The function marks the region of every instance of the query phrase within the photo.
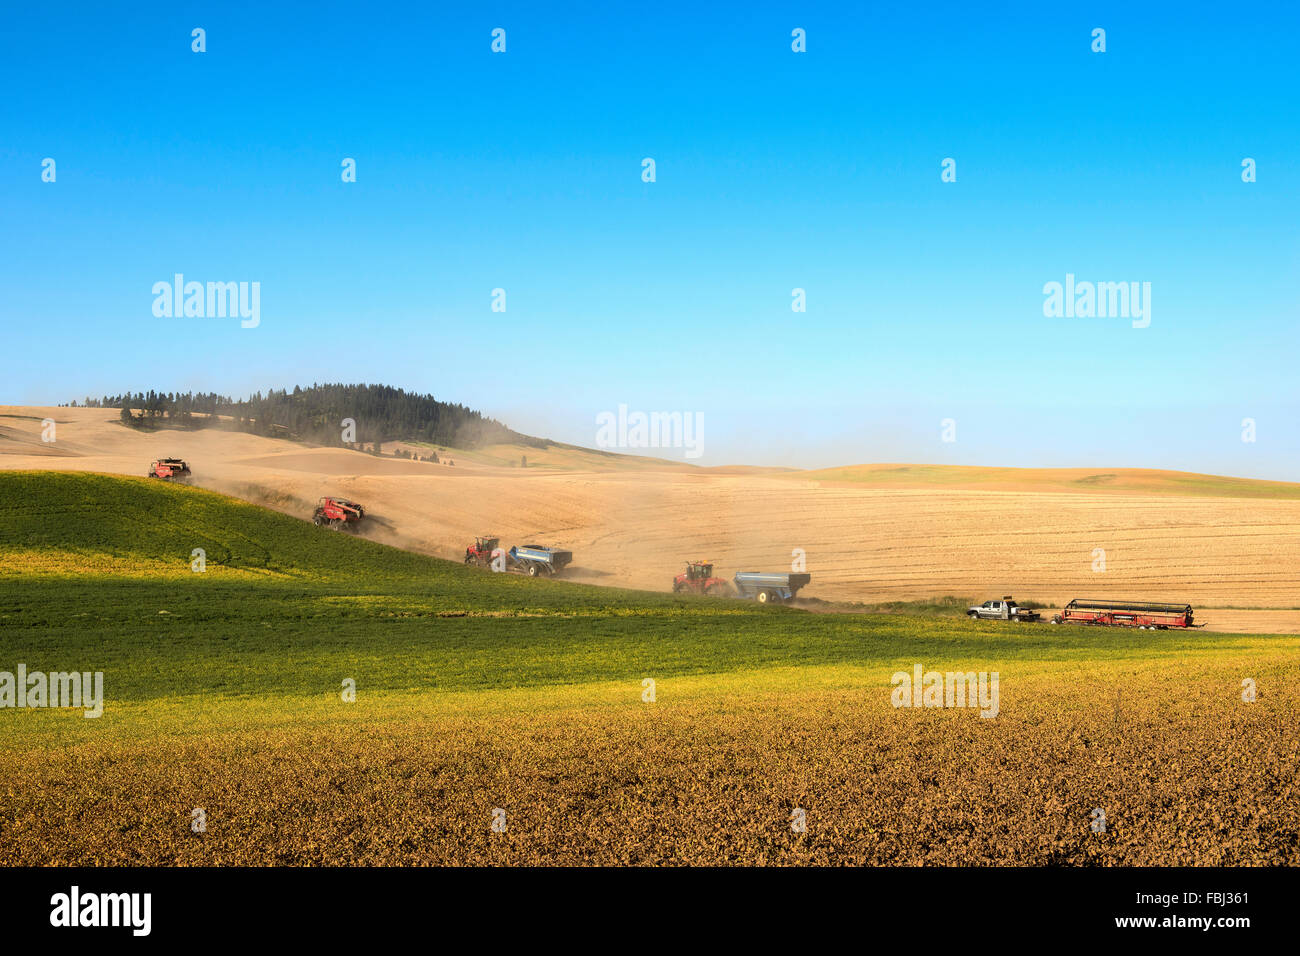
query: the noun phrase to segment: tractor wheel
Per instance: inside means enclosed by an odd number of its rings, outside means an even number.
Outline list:
[[[313,518],[313,522],[315,526],[319,527],[325,525],[325,519],[319,515],[315,515]]]
[[[680,593],[685,590],[685,586],[682,582],[674,581],[673,586],[673,593]]]

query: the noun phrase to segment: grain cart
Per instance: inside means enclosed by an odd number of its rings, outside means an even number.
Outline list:
[[[177,458],[163,458],[155,461],[151,464],[148,477],[170,480],[184,480],[190,477],[191,471],[188,465],[184,460]]]
[[[509,570],[535,577],[545,575],[556,575],[573,560],[571,551],[530,544],[522,546],[513,546],[506,554],[506,565]]]
[[[366,516],[362,504],[345,499],[325,496],[320,498],[313,514],[313,523],[319,527],[328,527],[335,530],[345,529],[355,531],[359,523]]]
[[[489,567],[492,561],[493,553],[499,546],[499,538],[495,536],[485,536],[476,537],[474,544],[466,549],[464,563],[468,565],[475,565],[479,567]]]
[[[1193,610],[1190,604],[1175,604],[1074,599],[1059,613],[1053,616],[1052,624],[1066,623],[1111,626],[1134,627],[1141,629],[1193,628]]]
[[[1019,607],[1011,596],[1006,596],[1002,599],[987,601],[981,605],[969,607],[966,614],[973,619],[1000,620],[1013,620],[1019,622],[1034,622],[1039,620],[1040,616],[1037,611]]]
[[[714,563],[705,561],[692,561],[686,563],[686,571],[675,576],[673,584],[674,593],[690,592],[709,595],[727,595],[730,590],[730,585],[725,579],[713,576]]]
[[[737,592],[742,598],[753,599],[761,603],[787,603],[793,599],[798,591],[810,581],[810,574],[804,573],[738,572],[734,578],[734,584]]]

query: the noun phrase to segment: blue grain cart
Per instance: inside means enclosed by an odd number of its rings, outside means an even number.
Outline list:
[[[761,603],[786,603],[792,600],[798,591],[810,581],[810,575],[806,573],[739,572],[735,575],[734,582],[737,592],[742,598],[753,599]]]
[[[532,545],[512,546],[507,555],[507,566],[509,570],[525,573],[531,576],[550,575],[557,574],[572,561],[572,552],[545,546]]]

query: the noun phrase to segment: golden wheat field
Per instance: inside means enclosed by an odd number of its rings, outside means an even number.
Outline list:
[[[456,465],[400,460],[220,431],[140,433],[120,426],[114,409],[0,407],[0,469],[50,468],[140,475],[160,455],[183,455],[195,468],[194,482],[305,518],[318,496],[332,492],[361,500],[375,518],[367,534],[385,542],[455,560],[476,534],[499,534],[508,544],[537,540],[570,548],[576,555],[571,577],[595,583],[666,591],[685,559],[713,559],[719,572],[788,568],[796,548],[804,552],[812,583],[801,596],[837,602],[916,600],[949,594],[981,600],[1008,594],[1054,607],[1075,597],[1191,602],[1211,630],[1300,633],[1300,485],[1128,469],[1007,469],[877,466],[806,472],[773,469],[705,468],[562,447],[545,450],[505,447],[446,454]],[[58,442],[41,443],[41,421],[48,416],[58,422]],[[530,468],[516,467],[523,453],[530,455]]]

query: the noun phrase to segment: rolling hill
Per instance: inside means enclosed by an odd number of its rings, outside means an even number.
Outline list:
[[[1214,612],[1197,616],[1216,629],[1262,632],[1300,631],[1300,502],[1293,484],[1138,470],[1038,470],[889,465],[813,471],[713,468],[555,445],[542,450],[509,444],[470,451],[442,448],[437,463],[216,430],[143,432],[122,426],[112,409],[0,407],[0,470],[49,469],[143,475],[153,457],[176,455],[191,461],[195,484],[306,519],[320,495],[335,494],[361,501],[376,518],[366,534],[375,540],[455,561],[477,534],[496,534],[509,544],[539,539],[575,552],[574,577],[589,583],[664,591],[685,559],[711,559],[726,577],[739,570],[780,570],[801,550],[813,577],[803,596],[833,602],[919,601],[946,594],[981,600],[1007,594],[1053,607],[1078,596],[1189,602]],[[42,441],[45,418],[56,421],[57,441]]]
[[[1300,748],[1293,666],[1300,638],[1166,633],[1102,633],[1071,627],[1015,627],[912,615],[835,615],[493,574],[326,530],[210,491],[106,474],[0,473],[0,671],[103,673],[104,715],[88,720],[75,710],[0,707],[0,864],[91,864],[922,863],[1296,863],[1300,815],[1291,794]],[[990,721],[973,709],[901,710],[891,705],[891,675],[917,666],[1000,673],[1001,698]],[[1235,692],[1244,673],[1259,682],[1260,700],[1246,707]],[[1092,834],[1089,813],[1106,805],[1109,834]],[[791,831],[793,809],[806,812],[807,832]],[[194,548],[206,550],[206,570],[192,570]]]
[[[884,488],[1012,492],[1143,495],[1300,500],[1300,484],[1295,483],[1151,469],[1117,468],[1009,468],[945,465],[891,464],[867,464],[801,472],[800,477],[811,480]]]

